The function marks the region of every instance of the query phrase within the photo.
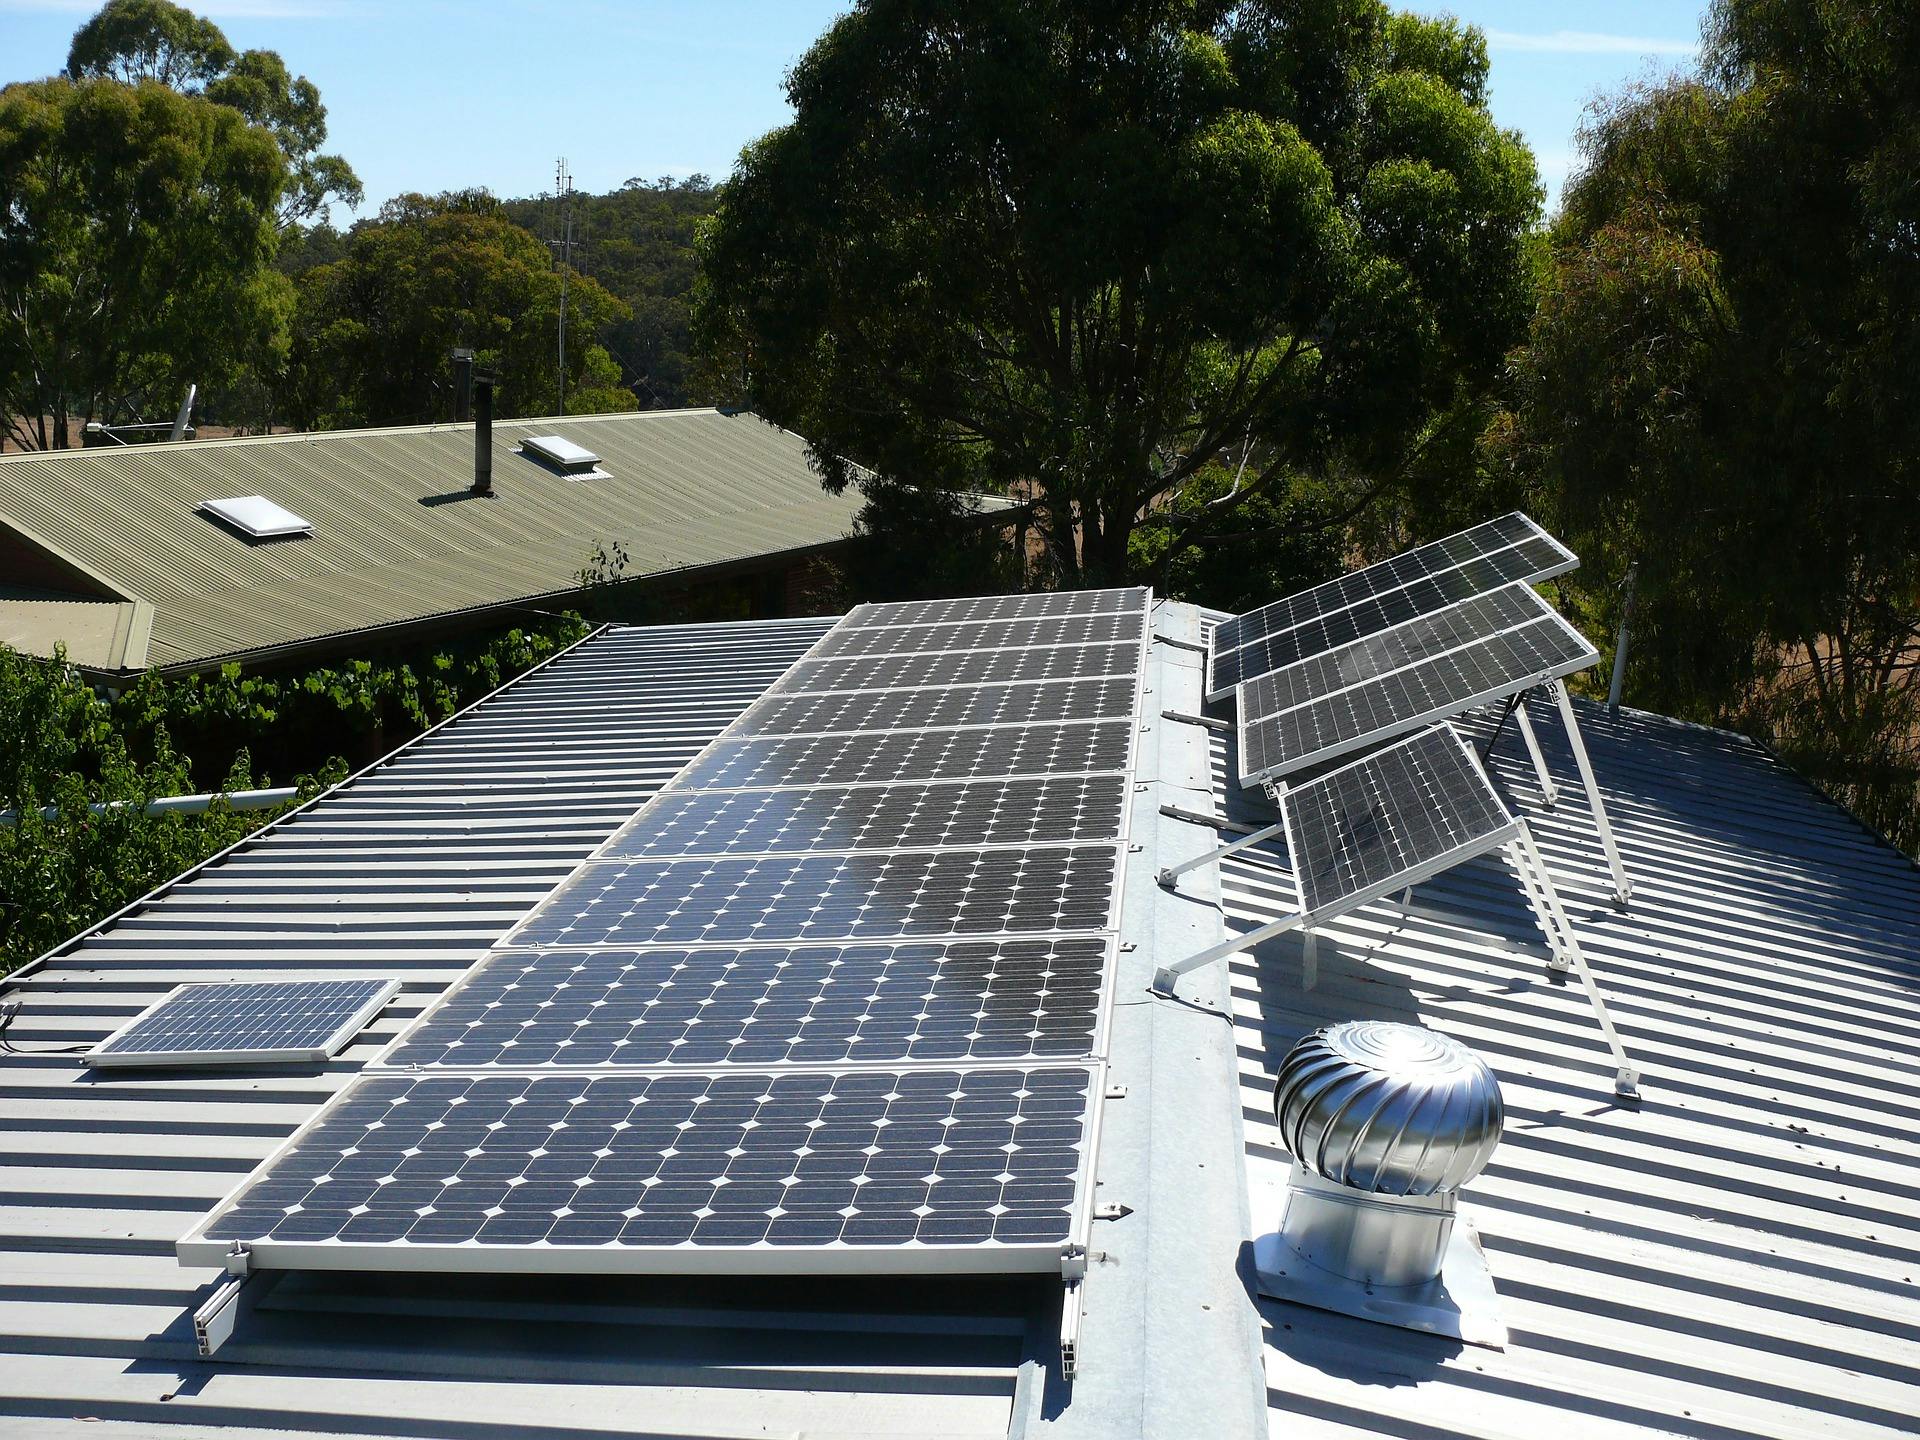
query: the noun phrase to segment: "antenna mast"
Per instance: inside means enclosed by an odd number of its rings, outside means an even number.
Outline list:
[[[559,243],[560,295],[558,326],[558,414],[564,416],[566,412],[566,331],[568,284],[571,248],[572,200],[573,189],[566,159],[562,156],[556,163],[555,195],[561,211],[562,238]]]

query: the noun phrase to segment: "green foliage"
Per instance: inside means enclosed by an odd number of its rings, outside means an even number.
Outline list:
[[[690,348],[690,298],[697,266],[695,228],[718,204],[718,188],[704,175],[684,179],[630,180],[619,190],[603,195],[575,194],[573,202],[576,268],[623,302],[629,312],[603,327],[594,337],[649,408],[670,408],[695,403]],[[550,198],[505,201],[507,216],[539,236],[558,239],[559,221]],[[569,410],[590,408],[585,398],[575,400],[570,389]]]
[[[1491,456],[1550,497],[1586,562],[1580,574],[1609,623],[1618,612],[1610,585],[1637,561],[1638,591],[1627,690],[1636,703],[1751,728],[1910,849],[1920,841],[1920,392],[1920,211],[1913,182],[1920,156],[1920,14],[1860,0],[1807,5],[1775,0],[1723,0],[1711,11],[1708,53],[1698,74],[1630,91],[1599,111],[1583,137],[1586,167],[1569,188],[1541,307],[1513,373],[1515,407],[1490,432]]]
[[[290,287],[270,269],[275,240],[274,211],[286,181],[285,163],[270,135],[249,125],[235,110],[146,81],[133,86],[107,79],[53,79],[0,89],[0,353],[0,421],[26,449],[66,445],[68,420],[137,413],[139,396],[159,394],[169,410],[189,381],[217,385],[251,362],[269,363],[285,333]]]
[[[0,645],[0,808],[22,812],[18,826],[0,826],[0,974],[44,951],[274,818],[272,810],[234,814],[218,801],[204,816],[145,816],[140,807],[166,795],[271,787],[274,776],[253,771],[254,756],[263,756],[307,796],[332,784],[582,637],[585,624],[565,617],[467,642],[422,660],[362,659],[293,676],[250,675],[231,665],[214,674],[169,678],[148,672],[113,700],[98,695],[65,663],[31,660]],[[39,815],[45,806],[60,806],[56,819]],[[88,809],[101,802],[114,807],[102,815]]]
[[[1021,562],[1003,523],[983,523],[976,506],[965,497],[937,489],[895,486],[876,489],[856,520],[853,539],[841,560],[832,590],[843,604],[1000,593],[1022,589]]]
[[[1345,525],[1314,525],[1313,520],[1328,511],[1325,495],[1316,494],[1308,481],[1268,489],[1240,505],[1233,529],[1204,534],[1164,564],[1161,556],[1179,527],[1233,500],[1236,468],[1222,464],[1209,464],[1196,473],[1163,509],[1157,511],[1133,531],[1134,568],[1141,573],[1161,572],[1163,593],[1198,605],[1239,613],[1330,578],[1346,569]]]
[[[1529,153],[1485,111],[1486,49],[1475,31],[1392,13],[1378,0],[1246,4],[987,0],[964,8],[867,0],[831,27],[789,76],[794,122],[749,146],[704,239],[695,314],[708,382],[810,438],[830,486],[859,482],[870,497],[902,483],[1029,494],[1054,581],[1072,585],[1167,575],[1194,550],[1248,527],[1306,537],[1433,473],[1427,456],[1523,332],[1531,297],[1525,240],[1541,198]],[[1162,511],[1151,544],[1129,543],[1137,518],[1226,455],[1250,457],[1243,486],[1220,505]],[[1246,506],[1283,494],[1265,523],[1244,527]]]
[[[472,347],[481,366],[497,372],[497,412],[503,416],[554,414],[559,400],[554,364],[560,282],[545,244],[509,219],[499,201],[476,189],[433,197],[408,194],[386,204],[376,220],[357,223],[343,239],[339,258],[301,272],[284,414],[301,428],[330,429],[450,418],[453,403],[447,357],[454,346]],[[568,284],[569,410],[635,408],[595,337],[627,314],[626,307],[593,280],[576,274]]]
[[[357,207],[362,197],[360,182],[344,158],[318,153],[327,136],[326,112],[316,87],[304,77],[293,77],[277,52],[256,49],[236,54],[218,25],[166,0],[109,0],[74,36],[65,73],[76,80],[99,76],[129,84],[150,81],[233,108],[275,137],[290,172],[277,217],[282,228],[306,221],[335,200]]]

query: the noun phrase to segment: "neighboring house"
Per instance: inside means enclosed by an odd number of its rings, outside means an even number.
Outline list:
[[[1513,872],[1488,856],[1320,929],[1318,986],[1302,989],[1300,942],[1288,936],[1190,977],[1177,1002],[1146,994],[1153,965],[1287,910],[1296,885],[1283,851],[1245,852],[1162,891],[1153,873],[1214,843],[1206,812],[1263,824],[1274,812],[1236,784],[1232,737],[1161,716],[1200,710],[1202,613],[1157,605],[1138,712],[1138,771],[1106,1061],[1093,1263],[1081,1290],[1079,1375],[1060,1374],[1061,1286],[1057,1276],[471,1276],[288,1272],[209,1361],[197,1357],[190,1315],[224,1277],[175,1262],[177,1240],[822,637],[822,620],[617,629],[600,634],[1,986],[13,1017],[0,1063],[0,1434],[45,1437],[274,1435],[539,1440],[625,1435],[1348,1437],[1860,1437],[1910,1434],[1920,1403],[1920,1146],[1914,1139],[1920,1059],[1920,872],[1753,744],[1722,732],[1582,703],[1581,717],[1636,890],[1629,912],[1612,908],[1606,868],[1566,750],[1548,747],[1563,799],[1550,814],[1512,726],[1492,748],[1493,778],[1528,815],[1647,1083],[1638,1106],[1613,1099],[1610,1062],[1578,990],[1550,982]],[[1252,1297],[1247,1242],[1276,1227],[1285,1159],[1269,1110],[1278,1057],[1307,1029],[1344,1018],[1413,1019],[1471,1044],[1498,1072],[1508,1117],[1492,1166],[1465,1190],[1511,1338],[1497,1351]],[[397,976],[400,999],[332,1063],[247,1072],[91,1072],[77,1055],[182,981]]]
[[[62,643],[70,660],[102,681],[150,667],[173,671],[337,653],[406,632],[510,620],[519,608],[564,604],[600,546],[620,545],[629,556],[621,578],[652,589],[694,592],[695,613],[779,616],[799,609],[809,561],[846,541],[860,503],[859,494],[828,495],[809,465],[803,440],[751,415],[707,409],[496,422],[492,429],[492,497],[475,495],[475,425],[458,424],[57,451],[0,457],[0,643],[43,656]],[[251,497],[291,514],[276,534],[249,534],[247,513],[223,521],[202,506]],[[586,454],[544,458],[523,442],[555,435]]]

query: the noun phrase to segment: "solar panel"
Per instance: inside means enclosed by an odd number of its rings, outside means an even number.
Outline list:
[[[1097,931],[1111,927],[1120,854],[1111,844],[1064,847],[874,854],[613,862],[586,864],[502,943],[515,946],[746,943],[838,939],[851,940]]]
[[[1145,615],[1139,611],[993,622],[833,630],[810,652],[810,658],[844,658],[856,656],[1015,648],[1068,644],[1085,645],[1139,640],[1144,633]]]
[[[476,1246],[530,1251],[521,1267],[563,1272],[738,1270],[822,1272],[849,1268],[845,1250],[897,1249],[903,1267],[950,1269],[1058,1269],[1060,1248],[1076,1230],[1088,1149],[1093,1074],[1085,1065],[1037,1068],[597,1076],[528,1074],[371,1076],[319,1118],[178,1246],[187,1263],[217,1263],[235,1240],[249,1246],[257,1264],[379,1268],[467,1268]]]
[[[1127,780],[1122,774],[995,781],[662,793],[607,843],[599,858],[815,853],[831,851],[897,850],[1120,839],[1123,832]]]
[[[966,686],[1006,682],[1059,680],[1104,675],[1134,675],[1140,666],[1140,646],[1136,643],[952,652],[895,656],[872,656],[798,662],[774,689],[781,694],[812,692]]]
[[[1213,652],[1223,654],[1272,633],[1286,630],[1509,548],[1521,548],[1538,559],[1539,569],[1520,578],[1536,582],[1577,567],[1578,559],[1523,514],[1514,512],[1345,575],[1229,620],[1214,630]]]
[[[1210,651],[1208,699],[1219,699],[1243,682],[1516,581],[1530,582],[1551,571],[1561,551],[1551,541],[1530,540],[1288,628],[1267,633],[1236,649]]]
[[[1508,840],[1515,834],[1514,823],[1476,761],[1447,727],[1437,726],[1287,791],[1282,802],[1289,852],[1309,924],[1317,916],[1350,909],[1357,900],[1383,895]]]
[[[1107,722],[813,735],[788,738],[723,740],[708,749],[674,780],[668,789],[725,789],[816,783],[967,779],[990,776],[1055,775],[1127,769],[1133,728],[1128,720]]]
[[[1588,667],[1599,657],[1592,647],[1555,614],[1326,696],[1310,703],[1249,720],[1250,693],[1264,681],[1242,687],[1240,750],[1243,786],[1312,766],[1375,742]]]
[[[489,1067],[692,1066],[1039,1060],[1082,1057],[1094,1053],[1107,951],[1103,938],[712,948],[496,951],[418,1022],[383,1061],[386,1066]]]
[[[1552,615],[1551,607],[1526,585],[1518,584],[1460,603],[1246,682],[1243,691],[1246,719],[1256,719],[1317,700],[1332,693]]]
[[[729,732],[730,736],[812,734],[854,731],[865,732],[940,727],[1030,724],[1131,717],[1135,707],[1135,679],[1130,675],[1040,684],[1006,684],[911,690],[785,695],[771,695],[756,703]]]
[[[82,1057],[87,1065],[199,1066],[315,1062],[330,1058],[367,1024],[400,988],[398,979],[355,979],[322,981],[192,984],[180,986]]]
[[[848,629],[923,624],[979,623],[992,621],[1145,610],[1149,592],[1139,588],[915,601],[860,605],[842,622]]]

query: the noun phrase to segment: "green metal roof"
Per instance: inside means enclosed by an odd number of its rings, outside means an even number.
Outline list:
[[[808,463],[803,440],[754,416],[707,409],[498,422],[493,425],[493,499],[470,498],[474,427],[462,424],[60,451],[0,457],[0,528],[96,580],[102,592],[152,606],[143,663],[159,666],[191,665],[350,632],[571,590],[597,541],[626,547],[629,579],[804,552],[846,537],[860,503],[857,494],[828,495]],[[197,512],[200,501],[241,495],[262,495],[313,523],[311,535],[255,543]],[[609,479],[569,480],[516,448],[523,437],[558,434],[600,455]],[[46,607],[11,614],[29,601],[0,597],[0,631],[45,654],[72,611]],[[90,633],[87,649],[136,669],[143,659]]]

